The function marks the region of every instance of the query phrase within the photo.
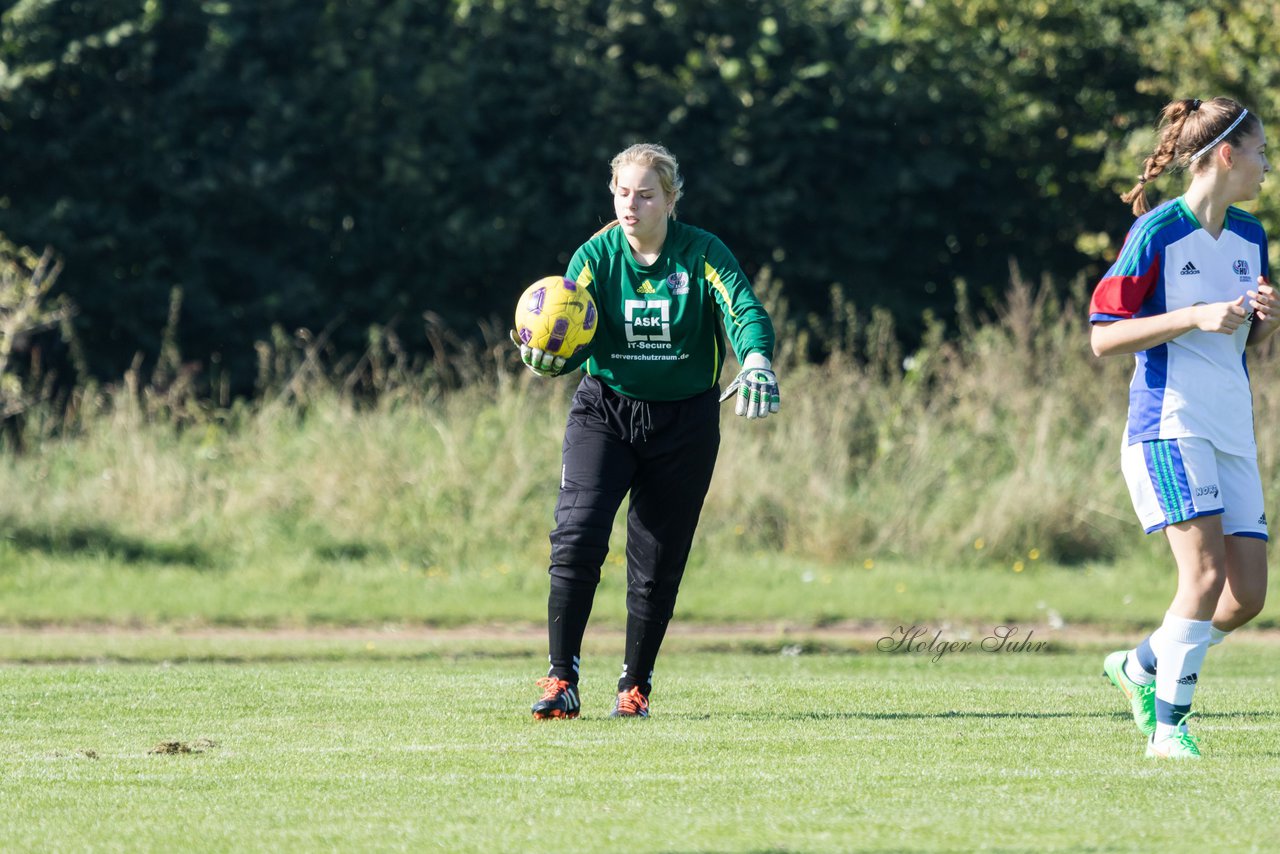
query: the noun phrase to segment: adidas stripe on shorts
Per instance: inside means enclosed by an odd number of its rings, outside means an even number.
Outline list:
[[[1122,469],[1136,513],[1147,534],[1196,517],[1221,514],[1224,534],[1268,539],[1261,483],[1256,458],[1221,453],[1208,439],[1184,437],[1126,444],[1122,451]]]

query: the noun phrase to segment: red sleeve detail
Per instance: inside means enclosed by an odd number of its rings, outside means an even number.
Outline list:
[[[1091,300],[1089,312],[1091,317],[1098,315],[1105,315],[1117,318],[1130,318],[1136,315],[1153,293],[1160,274],[1161,259],[1157,257],[1146,272],[1138,276],[1105,276],[1096,287]]]

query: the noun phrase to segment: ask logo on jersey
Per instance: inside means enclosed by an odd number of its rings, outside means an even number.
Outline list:
[[[1237,275],[1240,282],[1250,282],[1250,278],[1249,274],[1250,270],[1247,260],[1240,259],[1234,262],[1232,269]]]
[[[670,311],[671,300],[624,300],[625,332],[629,347],[642,349],[651,348],[669,348],[671,339]]]

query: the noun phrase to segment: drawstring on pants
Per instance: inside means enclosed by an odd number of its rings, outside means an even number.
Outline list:
[[[653,426],[652,415],[649,402],[641,400],[632,400],[630,419],[630,430],[633,441],[638,431],[640,440],[647,442],[649,433]]]

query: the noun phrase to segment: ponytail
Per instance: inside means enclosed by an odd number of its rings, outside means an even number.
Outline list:
[[[1237,102],[1229,98],[1217,97],[1207,101],[1196,99],[1182,99],[1171,101],[1163,108],[1158,128],[1159,134],[1155,150],[1145,159],[1136,183],[1130,190],[1120,196],[1121,200],[1131,205],[1134,216],[1141,216],[1151,209],[1146,193],[1146,185],[1166,172],[1178,168],[1195,168],[1201,156],[1221,142],[1238,143],[1239,139],[1260,125],[1258,119]]]
[[[1121,195],[1121,200],[1131,205],[1134,216],[1141,216],[1151,209],[1146,193],[1146,184],[1163,174],[1177,156],[1179,141],[1188,118],[1202,106],[1200,99],[1183,99],[1170,102],[1162,109],[1159,136],[1155,150],[1144,160],[1142,169],[1133,188]]]

